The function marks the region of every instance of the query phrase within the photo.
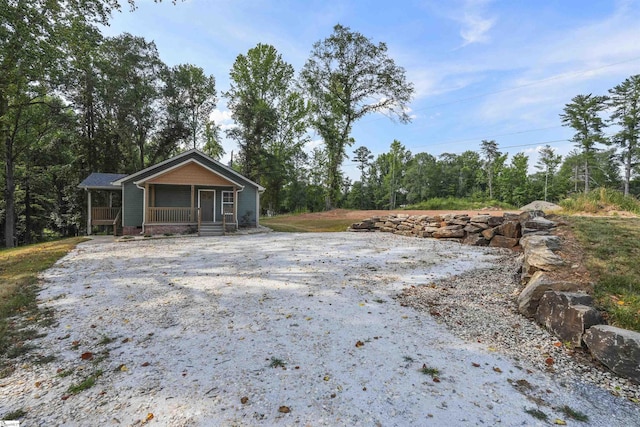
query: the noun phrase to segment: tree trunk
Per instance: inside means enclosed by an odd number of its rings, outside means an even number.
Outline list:
[[[5,247],[10,248],[15,247],[15,183],[13,157],[13,140],[10,134],[8,126],[3,120],[0,124],[0,137],[3,141],[5,146],[4,158],[5,164],[5,186],[4,190],[5,204]],[[0,119],[4,119],[8,111],[8,100],[0,92]]]
[[[585,158],[584,169],[584,190],[585,194],[589,193],[590,187],[589,182],[590,178],[589,173],[589,167],[588,160],[589,159]],[[585,156],[586,158],[586,153]]]

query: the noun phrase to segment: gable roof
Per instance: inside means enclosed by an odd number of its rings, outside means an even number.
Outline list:
[[[228,179],[233,182],[243,181],[255,187],[260,191],[264,191],[265,188],[240,174],[231,168],[212,158],[201,151],[196,149],[191,149],[166,160],[146,168],[133,174],[125,176],[113,182],[116,185],[120,185],[125,182],[132,181],[139,177],[143,181],[147,179],[151,176],[156,176],[164,172],[164,169],[169,170],[186,163],[194,161],[205,167],[213,172],[213,170],[205,165],[208,162],[212,163],[223,170]],[[200,157],[202,161],[197,161],[196,157]]]
[[[91,173],[88,177],[83,180],[78,186],[78,188],[91,189],[116,190],[120,190],[120,184],[113,184],[113,182],[123,178],[127,176],[126,174],[106,173]]]

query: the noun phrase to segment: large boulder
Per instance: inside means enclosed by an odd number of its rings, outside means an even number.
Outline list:
[[[521,235],[521,224],[516,221],[505,221],[503,224],[497,227],[497,234],[510,238],[519,238]]]
[[[573,282],[558,281],[551,278],[544,271],[536,271],[533,275],[526,286],[520,294],[517,299],[519,312],[525,316],[532,318],[536,315],[540,301],[546,291],[571,292],[591,292],[591,286]]]
[[[468,234],[463,240],[462,243],[465,244],[475,246],[487,246],[490,242],[484,238],[481,234],[475,233],[470,233],[472,234]]]
[[[594,357],[614,372],[635,382],[640,384],[640,333],[611,326],[605,325],[599,325],[590,327],[583,336],[583,340]]]
[[[536,217],[534,218],[523,222],[523,227],[527,229],[538,230],[548,230],[553,228],[557,226],[557,222],[549,220],[543,217]]]
[[[518,243],[518,238],[512,238],[501,235],[495,235],[491,240],[489,244],[490,247],[511,248],[515,247]]]
[[[475,223],[481,223],[486,224],[488,223],[490,218],[491,218],[491,215],[485,214],[480,214],[470,218],[470,222]]]
[[[537,271],[553,271],[564,264],[562,258],[553,251],[558,249],[560,245],[558,236],[548,236],[532,235],[523,237],[519,242],[525,253],[522,271],[522,279],[525,280],[531,277]]]
[[[460,238],[464,237],[465,233],[461,226],[454,225],[454,226],[441,227],[436,231],[431,235],[435,238]]]
[[[580,347],[582,342],[582,337],[585,331],[592,326],[604,323],[603,319],[599,312],[591,306],[593,301],[590,295],[583,293],[571,293],[551,291],[546,291],[540,300],[539,304],[535,317],[538,323],[543,325],[563,341],[571,343],[574,347]]]

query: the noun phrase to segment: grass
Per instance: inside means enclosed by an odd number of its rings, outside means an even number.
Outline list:
[[[583,212],[595,214],[611,211],[625,211],[637,214],[640,214],[640,201],[636,198],[632,196],[625,196],[620,191],[604,188],[598,188],[585,194],[581,193],[575,194],[571,197],[563,200],[559,203],[565,212],[570,213],[576,213]]]
[[[568,417],[575,420],[582,422],[588,422],[589,418],[587,415],[582,413],[582,412],[574,410],[568,406],[564,406],[558,409],[562,412]]]
[[[585,251],[587,260],[587,267],[595,280],[594,297],[597,307],[605,312],[609,323],[622,328],[634,330],[640,332],[640,264],[638,260],[640,256],[640,219],[634,218],[605,218],[572,216],[568,218],[576,235]]]
[[[415,210],[477,210],[489,207],[510,210],[515,210],[515,207],[505,203],[494,200],[489,200],[485,201],[462,198],[446,197],[448,198],[434,198],[412,205],[407,206],[406,209]]]
[[[306,214],[293,214],[291,215],[281,215],[270,217],[265,217],[260,219],[260,224],[279,232],[344,232],[354,221],[353,219],[337,218],[313,218]]]
[[[26,411],[21,408],[21,409],[16,410],[6,413],[2,418],[2,420],[11,421],[18,420],[18,419],[23,417],[26,415]]]
[[[525,409],[525,412],[535,418],[539,420],[546,421],[548,418],[547,414],[546,414],[538,409],[534,408],[532,409]]]
[[[91,375],[87,377],[79,383],[70,386],[67,391],[68,393],[73,395],[77,394],[94,386],[96,381],[102,374],[102,370],[98,370]]]
[[[23,324],[19,322],[9,322],[8,318],[21,314],[31,314],[30,319],[37,321],[50,321],[50,317],[43,313],[38,313],[36,299],[36,289],[37,277],[39,273],[49,268],[58,260],[65,255],[79,243],[85,240],[85,238],[72,238],[9,249],[0,250],[0,304],[0,357],[7,356],[17,356],[29,349],[29,345],[23,342],[34,337],[29,331],[24,329]]]
[[[440,371],[436,368],[426,367],[428,366],[424,365],[423,366],[420,370],[420,372],[426,375],[428,375],[435,378],[436,377],[440,374]]]
[[[286,363],[281,359],[275,357],[271,357],[269,367],[274,368],[280,367],[284,368],[286,365]]]

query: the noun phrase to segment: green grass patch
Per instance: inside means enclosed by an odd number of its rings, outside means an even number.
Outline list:
[[[624,196],[622,192],[616,190],[604,188],[599,188],[586,193],[581,193],[575,194],[571,197],[563,200],[559,203],[565,212],[570,213],[586,212],[587,213],[606,213],[609,211],[626,211],[640,215],[640,201],[636,198],[632,196]]]
[[[576,235],[585,251],[587,267],[595,280],[594,298],[598,307],[606,313],[609,323],[622,328],[640,331],[640,261],[640,244],[640,219],[634,218],[601,218],[572,216],[568,218]]]
[[[24,409],[21,408],[7,413],[3,416],[2,420],[10,421],[14,421],[24,417],[27,413]]]
[[[337,218],[320,218],[316,217],[312,214],[293,214],[291,215],[281,215],[270,217],[265,217],[260,219],[260,224],[279,232],[344,232],[354,221],[353,219]]]
[[[286,365],[286,363],[281,359],[275,357],[271,357],[269,367],[274,368],[282,367],[283,369]]]
[[[545,421],[548,419],[548,415],[538,409],[534,408],[530,409],[525,409],[525,412],[535,418],[539,420]]]
[[[86,240],[85,238],[72,238],[8,249],[0,250],[0,304],[0,358],[4,356],[17,357],[30,347],[23,341],[37,337],[24,330],[25,325],[21,322],[8,323],[8,318],[21,314],[29,315],[28,319],[35,321],[41,321],[48,317],[38,313],[36,301],[36,286],[38,274],[49,268],[58,260],[65,255],[79,243]],[[0,369],[4,368],[0,362]]]
[[[425,364],[420,370],[420,372],[426,375],[428,375],[435,378],[436,377],[440,374],[440,372],[437,368],[427,367]]]
[[[407,206],[405,209],[412,210],[477,210],[485,208],[496,208],[508,210],[515,210],[517,208],[508,204],[494,200],[478,200],[463,198],[446,197],[448,198],[434,198],[412,205]]]
[[[91,375],[87,377],[79,383],[70,386],[67,391],[68,393],[73,395],[77,394],[94,386],[96,381],[102,374],[102,370],[98,370]]]
[[[588,422],[589,418],[587,415],[579,411],[575,410],[570,407],[565,405],[559,409],[563,413],[568,417],[575,420],[582,422]]]

